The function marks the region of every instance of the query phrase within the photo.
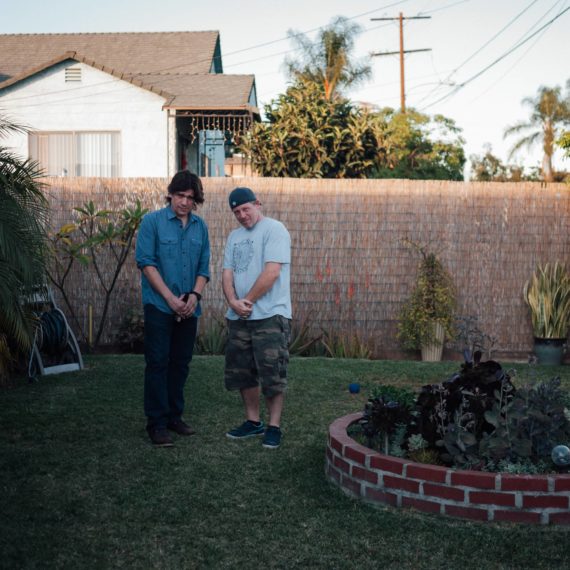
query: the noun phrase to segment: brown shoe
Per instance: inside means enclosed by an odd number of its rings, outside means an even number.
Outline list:
[[[183,421],[178,419],[177,421],[173,421],[167,424],[167,428],[172,431],[180,435],[184,436],[188,436],[192,435],[197,432],[194,430]]]
[[[168,432],[165,428],[156,428],[152,429],[148,429],[148,433],[152,443],[156,447],[171,447],[174,445],[171,437]]]

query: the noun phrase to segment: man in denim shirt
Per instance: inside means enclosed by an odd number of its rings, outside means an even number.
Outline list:
[[[209,269],[210,249],[207,224],[193,212],[204,200],[202,183],[196,175],[184,170],[175,175],[168,187],[167,206],[144,216],[138,234],[136,248],[136,263],[141,272],[142,291],[145,325],[145,358],[144,409],[147,420],[147,431],[153,444],[162,447],[170,447],[174,445],[168,429],[180,435],[191,435],[195,433],[182,419],[184,404],[184,387],[188,373],[197,331],[197,317],[201,314],[200,303],[203,290],[210,278]]]

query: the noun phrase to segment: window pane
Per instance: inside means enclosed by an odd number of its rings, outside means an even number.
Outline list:
[[[29,138],[30,157],[38,162],[47,175],[54,176],[118,177],[120,176],[120,133],[93,132],[77,133],[32,133]]]
[[[66,176],[74,174],[75,168],[73,137],[72,133],[31,133],[29,143],[30,151],[30,157],[39,163],[40,167],[47,176]]]
[[[118,168],[118,133],[77,133],[77,153],[78,157],[77,168],[77,176],[110,177],[117,176]]]

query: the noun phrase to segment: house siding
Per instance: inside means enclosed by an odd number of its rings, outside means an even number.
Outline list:
[[[85,64],[67,61],[52,67],[12,86],[0,91],[0,107],[5,115],[15,122],[26,126],[34,131],[112,131],[121,133],[121,177],[167,177],[169,173],[167,113],[162,109],[165,98]],[[3,140],[4,144],[25,158],[29,157],[28,134],[13,134]],[[82,82],[65,82],[65,69],[71,65],[81,68]]]

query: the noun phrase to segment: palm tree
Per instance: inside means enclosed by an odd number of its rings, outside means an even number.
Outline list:
[[[12,356],[18,352],[29,350],[32,342],[33,326],[33,316],[21,302],[21,297],[44,282],[44,270],[46,259],[46,230],[48,214],[48,203],[43,193],[43,188],[38,179],[41,175],[36,163],[22,159],[7,148],[0,144],[0,380],[7,374]],[[25,132],[24,128],[13,123],[0,115],[0,139],[13,132]]]
[[[352,86],[371,76],[371,66],[361,61],[353,61],[352,56],[355,38],[361,31],[359,24],[351,23],[344,17],[336,17],[329,26],[320,30],[317,39],[313,42],[304,34],[289,30],[288,36],[297,45],[296,49],[301,51],[301,60],[286,59],[285,64],[291,77],[296,80],[307,80],[322,85],[327,100],[332,100],[339,92],[343,88]]]
[[[570,123],[570,93],[563,99],[560,87],[551,88],[543,86],[539,88],[536,98],[528,97],[521,101],[532,109],[529,122],[521,122],[507,128],[504,132],[504,136],[524,134],[522,138],[517,141],[510,151],[509,159],[524,147],[528,148],[541,141],[543,149],[542,172],[543,179],[548,182],[552,182],[554,178],[552,163],[556,139],[561,128]],[[570,80],[567,84],[567,91],[570,91]]]

